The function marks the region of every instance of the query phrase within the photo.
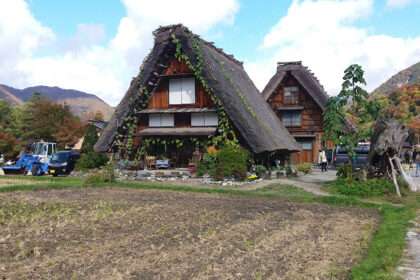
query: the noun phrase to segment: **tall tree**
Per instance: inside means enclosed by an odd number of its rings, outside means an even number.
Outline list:
[[[74,117],[64,116],[63,122],[59,124],[57,132],[51,135],[58,141],[60,147],[73,147],[79,140],[84,134],[86,129],[84,128],[83,124],[78,117]]]
[[[87,130],[85,136],[82,146],[81,151],[81,153],[87,153],[95,151],[93,149],[94,144],[98,141],[98,133],[97,129],[94,125],[90,125]]]
[[[363,76],[364,72],[360,65],[354,64],[348,67],[344,72],[342,88],[337,97],[332,97],[328,100],[324,114],[324,121],[325,139],[331,139],[335,145],[342,145],[348,147],[349,156],[354,155],[354,150],[358,145],[359,140],[369,138],[372,132],[372,127],[368,123],[378,118],[380,110],[380,104],[375,100],[370,100],[368,92],[361,87],[367,84]],[[346,123],[346,118],[351,120],[355,130],[349,133],[343,133],[343,127]]]

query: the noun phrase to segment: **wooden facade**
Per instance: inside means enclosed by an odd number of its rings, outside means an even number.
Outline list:
[[[266,99],[270,106],[289,131],[302,146],[302,151],[298,153],[293,153],[292,156],[293,163],[300,163],[305,162],[318,163],[319,150],[325,147],[330,148],[332,143],[322,143],[323,129],[323,110],[319,104],[314,99],[314,98],[290,72],[286,73],[281,81],[273,91]],[[291,88],[297,90],[297,95],[293,98],[287,96],[286,91]],[[290,119],[294,120],[291,123]]]
[[[190,109],[198,108],[215,109],[215,105],[209,94],[195,78],[195,104],[187,104],[171,105],[169,101],[169,79],[178,78],[194,77],[193,71],[188,66],[184,60],[179,61],[178,59],[174,58],[166,70],[164,75],[161,76],[157,86],[151,94],[147,104],[146,109]],[[170,145],[168,145],[166,153],[168,157],[172,153],[177,153],[186,162],[180,162],[180,165],[185,165],[188,161],[196,147],[183,147],[179,149]],[[174,128],[191,128],[191,113],[187,112],[177,112],[172,114],[174,115]],[[140,132],[146,129],[150,128],[149,123],[149,113],[140,113],[137,122],[136,133]],[[133,138],[133,148],[138,148],[142,140],[141,135]],[[187,135],[191,137],[207,138],[208,136],[198,135]],[[155,151],[156,154],[165,152],[160,148]],[[161,137],[172,137],[172,135],[164,135]],[[175,136],[179,138],[184,136]]]

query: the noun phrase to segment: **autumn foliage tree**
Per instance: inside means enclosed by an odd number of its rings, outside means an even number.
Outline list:
[[[63,116],[63,122],[59,124],[58,128],[58,132],[51,135],[56,139],[60,146],[65,147],[65,146],[72,147],[75,145],[84,134],[86,129],[82,122],[76,117]]]
[[[0,133],[0,154],[2,154],[7,158],[14,157],[17,153],[18,151],[15,150],[15,146],[17,145],[17,141],[15,137],[9,134],[5,133]]]

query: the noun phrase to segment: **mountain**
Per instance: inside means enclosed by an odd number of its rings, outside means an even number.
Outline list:
[[[378,94],[382,94],[386,95],[390,93],[394,90],[401,87],[410,85],[420,83],[420,61],[404,70],[400,71],[378,87],[371,93],[375,96]]]
[[[105,121],[109,120],[114,112],[114,108],[113,108],[95,95],[75,90],[68,89],[64,89],[57,87],[40,86],[30,87],[21,90],[4,85],[0,85],[0,98],[8,101],[13,105],[22,105],[32,96],[35,91],[41,92],[45,97],[54,102],[61,103],[67,103],[70,107],[73,113],[81,118],[86,113],[93,113],[99,110],[103,112]]]

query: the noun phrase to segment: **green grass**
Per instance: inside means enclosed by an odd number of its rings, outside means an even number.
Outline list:
[[[386,204],[376,204],[362,201],[355,197],[331,196],[317,196],[294,186],[280,185],[274,185],[251,191],[227,189],[196,188],[192,187],[172,186],[149,184],[141,182],[131,181],[130,182],[108,183],[93,184],[88,187],[125,187],[137,189],[150,189],[183,191],[203,193],[243,195],[270,198],[280,198],[308,203],[319,203],[336,206],[357,207],[376,209],[382,213],[382,222],[373,239],[364,260],[358,265],[353,268],[352,273],[354,279],[400,279],[393,273],[402,255],[403,248],[406,246],[405,239],[406,230],[409,225],[409,220],[415,216],[415,212],[418,206],[418,202],[399,207]],[[38,181],[47,180],[54,180],[45,184],[31,185],[20,185],[0,187],[0,191],[31,190],[43,188],[56,188],[87,187],[80,178],[61,178],[41,177],[23,177],[26,179]],[[2,176],[0,179],[5,178],[9,178],[22,179],[23,176]]]
[[[318,196],[310,192],[308,192],[298,187],[297,187],[290,185],[278,184],[274,184],[265,187],[254,190],[253,192],[262,193],[269,193],[278,194],[282,196],[291,197],[300,197],[311,198],[316,197]]]
[[[409,220],[415,217],[415,212],[417,205],[413,204],[408,206],[398,207],[386,205],[381,206],[382,222],[371,245],[368,250],[367,254],[362,263],[356,266],[352,270],[353,279],[361,279],[365,280],[374,279],[401,279],[392,272],[399,263],[403,250],[406,245],[405,240],[406,229],[409,225]]]

